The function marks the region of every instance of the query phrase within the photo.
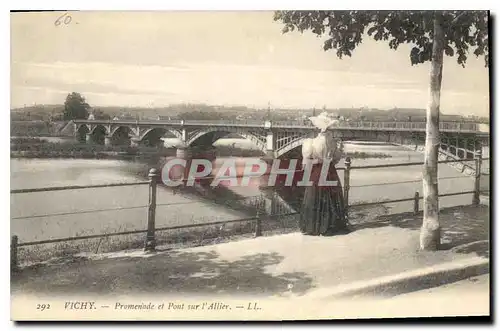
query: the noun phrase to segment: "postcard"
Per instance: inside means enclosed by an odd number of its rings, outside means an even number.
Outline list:
[[[331,10],[307,11],[11,11],[10,207],[11,319],[15,321],[131,321],[239,321],[342,320],[478,316],[490,321],[490,165],[489,12],[483,10],[403,11]]]

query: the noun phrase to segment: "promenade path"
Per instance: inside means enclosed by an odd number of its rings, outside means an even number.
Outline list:
[[[441,212],[443,250],[435,252],[423,252],[418,249],[421,215],[402,214],[376,217],[368,216],[361,222],[352,225],[354,231],[348,234],[329,237],[315,237],[294,233],[249,239],[191,248],[169,249],[160,247],[156,253],[146,254],[142,250],[84,255],[62,258],[24,268],[12,277],[12,293],[30,293],[63,294],[74,293],[117,294],[134,293],[141,294],[224,295],[271,297],[302,296],[336,286],[393,275],[411,270],[474,258],[489,259],[489,206],[469,206],[448,209]],[[421,288],[409,288],[409,292]]]

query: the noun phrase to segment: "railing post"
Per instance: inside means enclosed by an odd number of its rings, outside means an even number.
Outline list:
[[[17,271],[18,263],[18,237],[17,235],[13,235],[11,238],[11,247],[10,245],[11,253],[11,272]]]
[[[262,229],[261,218],[259,210],[257,210],[256,217],[255,233],[255,237],[259,237],[262,236]]]
[[[480,202],[480,184],[481,176],[482,156],[482,151],[478,153],[477,152],[474,154],[475,158],[475,174],[474,191],[472,204],[477,206]]]
[[[148,215],[147,233],[145,245],[145,250],[150,252],[155,250],[156,246],[155,233],[155,223],[156,201],[157,185],[160,174],[158,170],[154,168],[152,168],[149,173],[148,176],[150,180],[149,189]]]
[[[350,179],[350,175],[351,159],[350,157],[346,157],[345,161],[344,182],[344,202],[345,216],[348,220],[349,199]]]
[[[415,192],[414,201],[414,208],[413,212],[415,216],[416,215],[419,213],[419,192],[417,192],[419,191]]]

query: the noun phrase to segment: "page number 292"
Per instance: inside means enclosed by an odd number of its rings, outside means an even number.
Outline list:
[[[36,309],[42,311],[50,309],[50,304],[37,304]]]

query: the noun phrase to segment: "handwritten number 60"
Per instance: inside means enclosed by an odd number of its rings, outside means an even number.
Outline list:
[[[55,26],[58,26],[62,24],[63,22],[66,25],[70,24],[72,20],[72,18],[68,13],[64,13],[64,14],[57,18],[58,19],[54,22]]]

